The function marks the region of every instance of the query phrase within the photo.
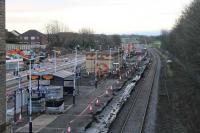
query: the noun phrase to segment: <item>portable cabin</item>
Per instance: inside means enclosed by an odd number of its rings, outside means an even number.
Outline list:
[[[53,80],[50,81],[50,85],[57,86],[63,86],[63,91],[64,95],[72,95],[74,90],[74,73],[69,71],[63,70],[61,71],[59,71],[55,73],[53,73],[53,78],[54,76]]]

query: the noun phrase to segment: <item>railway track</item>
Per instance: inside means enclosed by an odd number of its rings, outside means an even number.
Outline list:
[[[142,133],[144,129],[146,116],[147,116],[148,109],[153,86],[154,84],[154,80],[156,75],[157,69],[157,61],[156,56],[157,55],[153,54],[154,61],[153,62],[152,67],[145,71],[145,77],[146,77],[145,81],[146,82],[140,80],[140,81],[135,89],[132,93],[129,99],[122,109],[118,115],[118,116],[114,122],[111,126],[109,133],[116,133],[114,132],[123,133]],[[145,83],[147,82],[148,80],[148,83]]]
[[[146,105],[145,113],[143,118],[141,126],[140,131],[139,133],[143,133],[145,126],[145,120],[147,116],[149,104],[151,99],[150,97],[151,97],[152,92],[154,85],[155,79],[157,72],[157,66],[154,67],[154,73],[153,77],[152,81],[153,79],[151,86],[150,95],[148,97],[148,101]],[[153,55],[156,62],[155,64],[159,63],[158,62],[158,59],[156,59],[157,57],[157,55],[153,54],[155,55]]]

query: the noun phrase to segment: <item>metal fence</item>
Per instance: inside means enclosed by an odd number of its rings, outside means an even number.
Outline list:
[[[30,44],[10,44],[6,43],[6,51],[8,51],[18,48],[22,50],[29,50],[35,48],[46,48],[46,45],[34,44],[28,45]]]

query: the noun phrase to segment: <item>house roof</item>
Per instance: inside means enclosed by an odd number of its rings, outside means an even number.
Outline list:
[[[20,34],[18,31],[14,30],[10,32],[16,36],[19,36]]]
[[[29,30],[20,35],[25,36],[36,36],[34,35],[40,36],[44,35],[44,34],[36,30]]]

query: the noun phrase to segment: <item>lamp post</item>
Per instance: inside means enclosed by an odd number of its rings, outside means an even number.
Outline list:
[[[112,54],[111,56],[112,50],[112,48],[110,48],[109,53],[109,71],[111,74],[111,66],[112,60],[111,62],[112,58]]]
[[[118,49],[118,62],[120,65],[120,55],[119,46]]]
[[[29,133],[32,133],[32,83],[31,76],[32,74],[31,61],[37,59],[35,58],[39,58],[42,56],[37,56],[39,57],[29,59],[30,63],[29,64]]]
[[[58,52],[60,51],[52,50],[54,53],[54,71],[56,74],[56,67],[57,63],[56,58],[56,52]]]
[[[76,84],[76,75],[77,61],[77,47],[75,47],[75,57],[74,70],[74,83],[73,96],[73,104],[75,104],[75,98]]]
[[[18,59],[17,62],[16,75],[14,76],[17,76],[18,80],[18,91],[20,91],[21,93],[21,99],[20,106],[21,110],[20,111],[20,115],[22,115],[22,97],[21,83],[21,77],[19,73],[19,57],[16,59]],[[17,103],[16,105],[17,102],[17,98],[16,100],[17,96],[17,91],[14,91],[14,122],[16,122],[16,109]]]
[[[98,57],[97,53],[98,51],[96,49],[95,54],[95,79],[97,76],[97,59],[98,61],[97,55]]]
[[[95,87],[97,90],[97,83],[98,81],[97,76],[97,72],[98,58],[98,50],[96,50],[95,53]]]
[[[31,70],[31,60],[33,59],[28,60],[30,61],[29,66],[29,133],[32,133],[32,84],[31,81],[32,83],[31,78],[31,73],[32,75]]]
[[[23,107],[22,102],[23,98],[22,100],[22,94],[21,81],[21,75],[19,73],[19,56],[18,58],[17,68],[17,72],[18,76],[17,74],[19,80],[18,81],[18,88],[21,94],[21,100],[20,104],[21,110],[20,111],[20,115],[22,115],[22,105]]]

